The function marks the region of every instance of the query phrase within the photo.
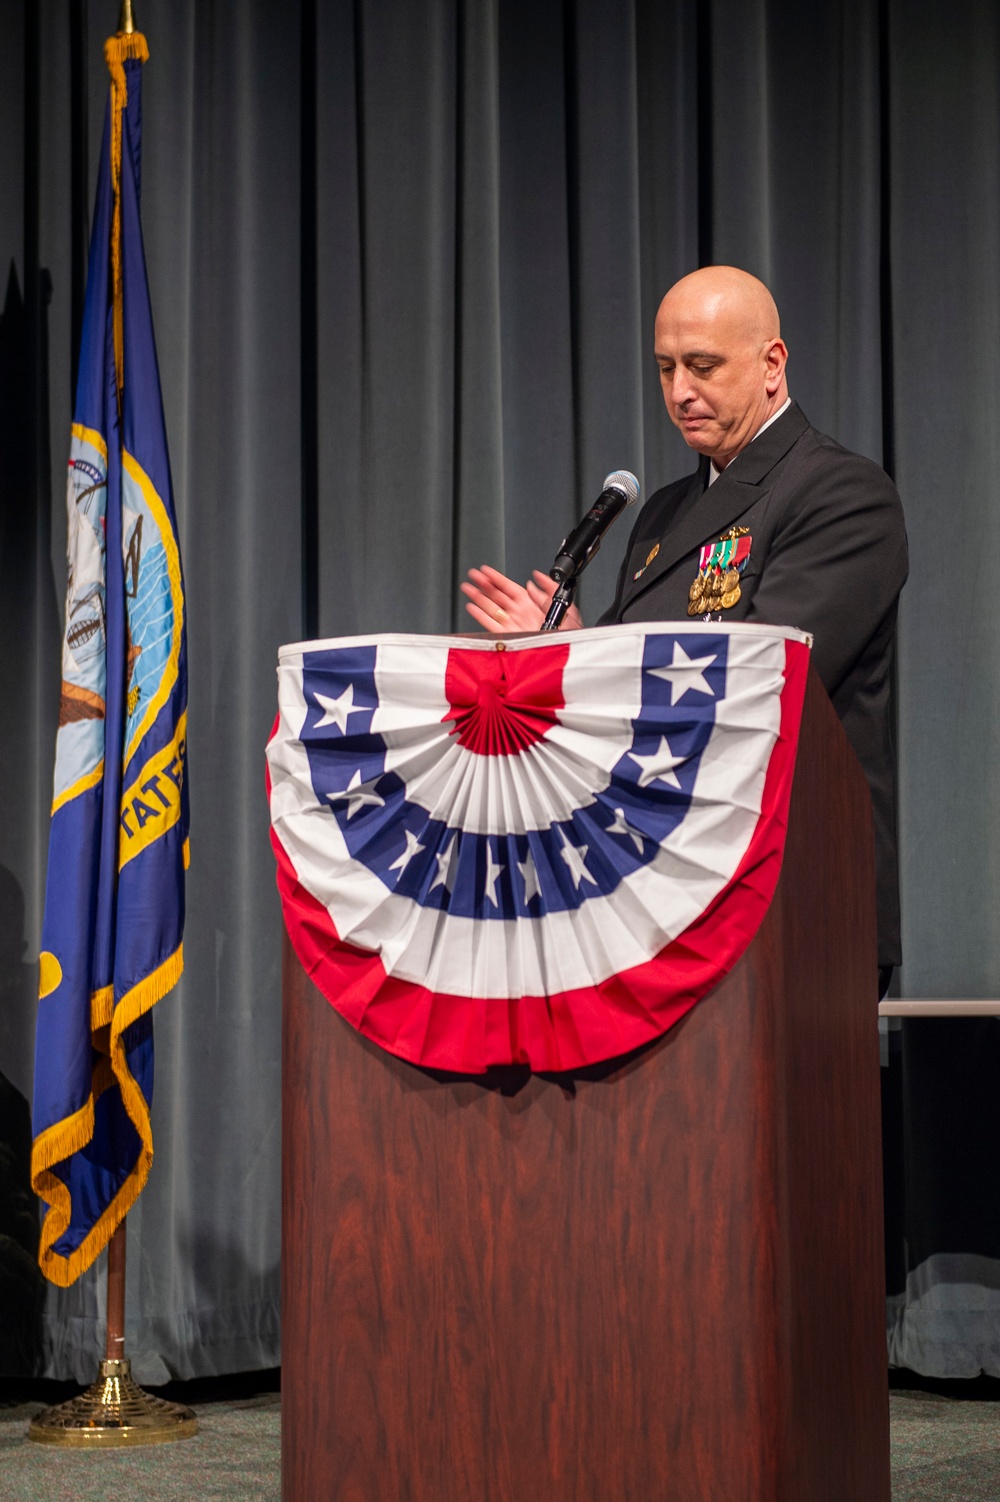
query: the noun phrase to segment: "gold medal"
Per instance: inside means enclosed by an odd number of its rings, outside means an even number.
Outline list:
[[[748,558],[751,539],[749,529],[741,526],[734,526],[721,536],[718,542],[705,545],[700,552],[704,567],[689,590],[688,615],[710,615],[734,607],[742,597],[741,582],[741,570]],[[723,566],[717,559],[729,559],[728,566]],[[741,538],[746,538],[748,543],[735,546]]]

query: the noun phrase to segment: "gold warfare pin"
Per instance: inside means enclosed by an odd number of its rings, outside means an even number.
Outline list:
[[[659,543],[656,543],[648,554],[644,564],[633,574],[633,582],[638,580],[658,554],[659,550]]]

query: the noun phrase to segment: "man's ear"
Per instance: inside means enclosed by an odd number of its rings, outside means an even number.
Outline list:
[[[787,348],[782,340],[778,338],[773,340],[765,347],[764,356],[766,368],[765,384],[769,396],[773,396],[778,390],[784,377],[788,356]]]

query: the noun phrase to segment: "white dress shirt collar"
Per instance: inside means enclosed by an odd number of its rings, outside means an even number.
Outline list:
[[[790,396],[777,411],[768,419],[762,425],[755,434],[751,442],[753,442],[787,410],[791,403]],[[710,461],[710,467],[708,485],[711,486],[720,476],[722,472],[715,467],[714,462]]]

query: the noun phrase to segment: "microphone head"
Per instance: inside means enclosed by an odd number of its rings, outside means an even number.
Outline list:
[[[638,480],[630,471],[614,471],[607,475],[603,483],[603,490],[614,488],[626,494],[626,504],[630,506],[636,503],[639,498],[641,488]]]

